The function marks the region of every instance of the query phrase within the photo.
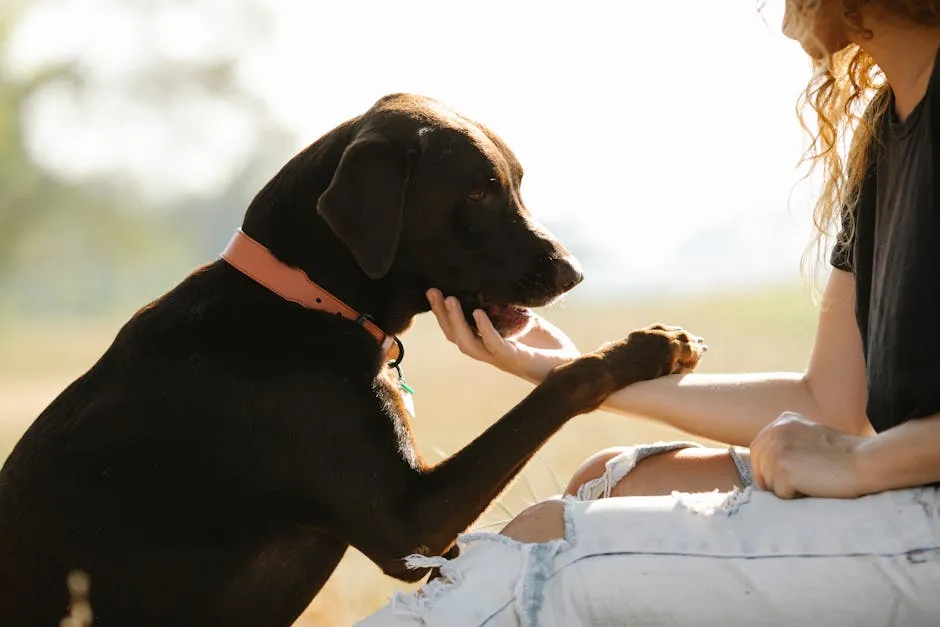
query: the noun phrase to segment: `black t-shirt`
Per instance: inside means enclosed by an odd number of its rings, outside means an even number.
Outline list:
[[[838,269],[854,272],[857,297],[856,314],[865,356],[867,383],[867,415],[878,433],[909,420],[940,413],[940,335],[935,328],[940,319],[940,209],[938,186],[940,175],[940,63],[936,62],[925,97],[905,121],[898,120],[890,93],[887,113],[880,122],[881,142],[872,142],[868,171],[855,213],[854,238],[834,246],[830,262]]]

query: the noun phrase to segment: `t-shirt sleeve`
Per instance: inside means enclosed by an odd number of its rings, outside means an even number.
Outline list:
[[[841,225],[837,235],[836,241],[832,249],[830,256],[830,263],[834,268],[848,272],[853,272],[855,259],[854,249],[855,237],[856,212],[846,205],[841,212]]]

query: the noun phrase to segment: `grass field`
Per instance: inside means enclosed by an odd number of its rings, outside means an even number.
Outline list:
[[[630,330],[656,321],[681,325],[706,338],[710,348],[699,370],[703,372],[797,370],[804,368],[815,328],[816,309],[804,289],[778,289],[741,294],[667,300],[640,304],[558,305],[544,314],[568,332],[583,351],[626,334]],[[431,316],[422,316],[404,339],[408,347],[407,378],[416,391],[417,416],[414,427],[423,452],[429,460],[458,450],[521,398],[531,386],[465,358],[442,339]],[[40,411],[74,378],[82,373],[105,350],[122,321],[116,318],[91,324],[7,322],[0,329],[0,459],[5,459],[18,437]],[[556,476],[565,481],[581,460],[595,450],[606,446],[688,436],[648,422],[598,412],[575,419],[545,446],[514,485],[477,525],[498,529],[498,523],[536,500],[558,492]],[[407,587],[387,578],[355,551],[350,550],[329,583],[295,626],[347,625],[383,604],[392,591]]]

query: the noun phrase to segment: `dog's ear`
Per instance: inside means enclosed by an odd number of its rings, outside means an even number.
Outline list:
[[[380,137],[364,137],[356,140],[346,148],[330,185],[318,200],[317,211],[352,254],[363,271],[372,279],[380,278],[387,273],[394,259],[402,227],[405,196],[409,174],[409,158],[404,148]]]

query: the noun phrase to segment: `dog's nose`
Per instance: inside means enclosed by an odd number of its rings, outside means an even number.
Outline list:
[[[584,277],[582,267],[575,257],[569,255],[559,260],[556,264],[555,279],[557,289],[562,292],[568,291],[581,283]]]

